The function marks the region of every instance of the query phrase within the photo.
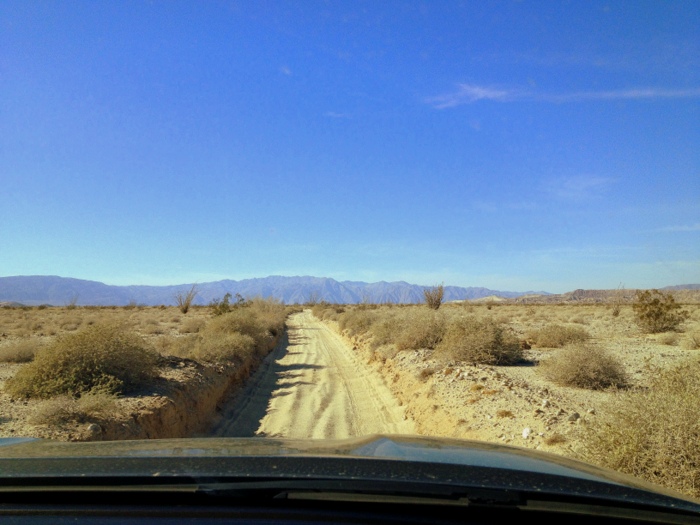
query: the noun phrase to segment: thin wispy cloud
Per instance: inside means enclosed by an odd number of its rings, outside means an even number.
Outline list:
[[[645,99],[695,98],[700,96],[700,89],[669,89],[647,88],[621,90],[577,92],[568,94],[552,95],[540,95],[541,100],[556,102],[573,102],[591,100],[609,100],[632,99],[632,100]]]
[[[488,100],[504,102],[513,100],[518,98],[518,92],[503,89],[467,84],[459,84],[458,90],[454,92],[426,99],[426,102],[432,105],[437,109],[443,109],[471,103],[483,100]]]
[[[566,93],[545,93],[534,91],[498,88],[468,84],[459,84],[458,89],[453,92],[433,97],[426,98],[425,102],[431,105],[436,109],[445,109],[473,103],[485,100],[497,102],[504,102],[527,101],[557,103],[618,100],[669,99],[692,98],[700,97],[700,88],[682,89],[652,88],[634,88],[619,90],[595,91],[582,91]]]
[[[557,178],[547,181],[544,186],[546,193],[558,199],[577,200],[599,196],[607,190],[610,185],[614,183],[614,179],[592,175],[577,175]]]
[[[689,225],[679,225],[660,228],[653,231],[660,232],[693,232],[700,231],[700,223],[697,223]]]

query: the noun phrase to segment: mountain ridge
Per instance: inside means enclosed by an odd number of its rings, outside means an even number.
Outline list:
[[[175,304],[175,295],[185,293],[194,285],[198,292],[193,304],[207,304],[216,299],[221,299],[226,293],[239,294],[247,298],[260,296],[265,298],[272,297],[289,304],[323,301],[348,304],[365,302],[378,303],[422,303],[424,286],[408,283],[404,281],[367,283],[360,281],[338,281],[332,278],[307,276],[272,276],[238,280],[226,279],[212,282],[157,286],[147,285],[109,285],[98,281],[86,280],[69,277],[32,275],[0,277],[0,303],[15,302],[27,305],[51,304],[60,306],[66,304],[108,306],[121,306],[136,303],[150,306],[163,304],[170,305]],[[548,295],[548,292],[523,292],[501,291],[480,287],[445,286],[445,301],[476,299],[492,295],[509,298],[532,294]]]

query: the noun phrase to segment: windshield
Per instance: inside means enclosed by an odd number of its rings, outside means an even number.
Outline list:
[[[700,3],[619,1],[557,2],[293,2],[271,1],[155,2],[9,1],[0,4],[0,437],[90,441],[193,437],[339,440],[381,434],[456,438],[549,452],[639,477],[690,496],[700,496],[698,384],[700,329]]]

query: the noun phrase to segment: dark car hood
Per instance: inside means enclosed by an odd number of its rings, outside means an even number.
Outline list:
[[[563,497],[596,498],[685,509],[700,513],[700,504],[679,494],[625,475],[551,454],[520,448],[489,443],[432,437],[377,435],[343,440],[298,440],[267,438],[206,438],[70,443],[24,438],[0,439],[0,480],[5,486],[23,479],[126,479],[130,477],[201,480],[262,479],[333,480],[428,484]]]

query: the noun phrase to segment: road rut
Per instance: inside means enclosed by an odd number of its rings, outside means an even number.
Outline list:
[[[239,437],[263,436],[291,438],[336,439],[379,433],[413,434],[414,430],[413,421],[404,419],[404,411],[376,372],[363,363],[342,338],[313,316],[309,310],[289,317],[287,337],[268,357],[240,394],[223,409],[221,419],[212,431],[214,436]]]

